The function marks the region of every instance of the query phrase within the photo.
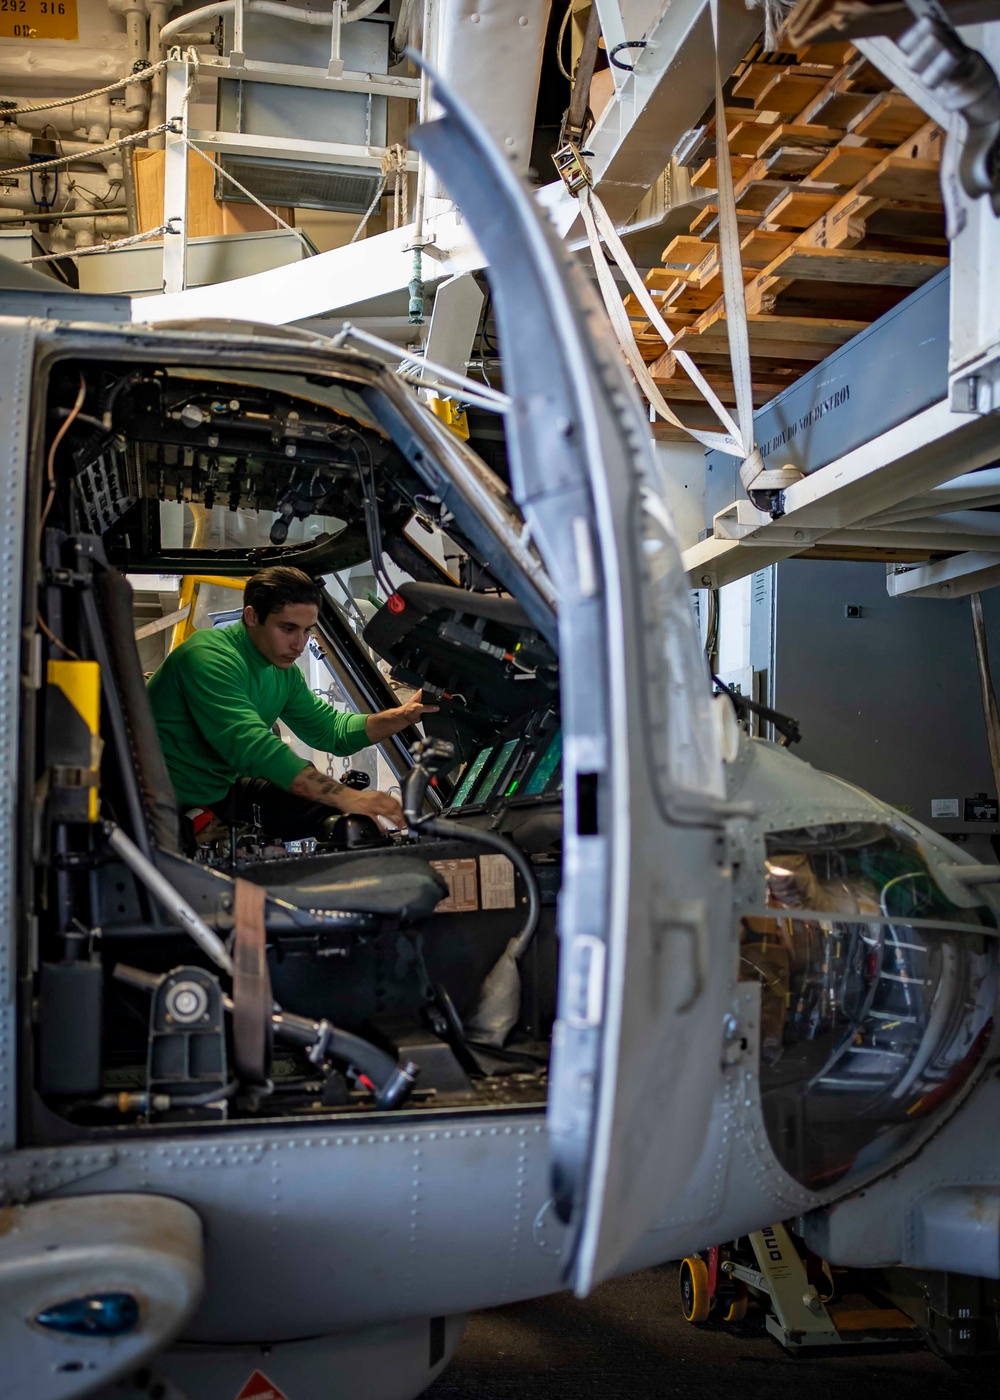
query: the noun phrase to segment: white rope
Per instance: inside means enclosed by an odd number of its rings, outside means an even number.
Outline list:
[[[270,216],[282,228],[296,234],[306,251],[307,256],[311,256],[312,251],[304,234],[293,226],[289,224],[272,208],[264,203],[211,157],[186,137],[181,136],[185,146],[196,154],[258,207]]]
[[[383,173],[380,178],[375,195],[350,240],[352,244],[360,237],[374,211],[383,197],[386,184],[386,177]]]
[[[137,82],[148,81],[164,68],[169,60],[165,59],[153,65],[104,87],[66,98],[53,100],[38,104],[4,110],[0,115],[5,119],[15,118],[21,115],[51,110],[92,99],[120,89]]]
[[[4,179],[25,174],[37,174],[49,170],[91,161],[99,156],[132,146],[150,137],[155,136],[172,129],[170,122],[165,122],[154,128],[125,136],[111,143],[75,154],[19,167],[0,171],[0,176]]]
[[[36,256],[23,261],[30,263],[44,263],[66,258],[74,258],[99,253],[108,252],[127,247],[155,238],[168,235],[175,231],[167,225],[161,225],[159,228],[113,241],[65,252]]]
[[[598,197],[587,184],[579,192],[579,204],[592,252],[600,289],[618,341],[639,384],[657,414],[707,447],[735,455],[739,455],[738,430],[731,416],[697,367],[683,351],[674,351],[675,356],[727,431],[725,435],[696,429],[685,424],[667,404],[639,352],[618,288],[607,262],[601,240],[602,233],[615,260],[650,320],[669,348],[675,337],[653,301]]]

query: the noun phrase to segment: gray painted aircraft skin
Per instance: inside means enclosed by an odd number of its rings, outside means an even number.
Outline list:
[[[116,1395],[235,1396],[256,1369],[289,1400],[331,1395],[408,1399],[432,1382],[459,1342],[462,1314],[660,1263],[785,1219],[830,1260],[1000,1274],[995,1206],[972,1229],[962,1202],[1000,1197],[995,1125],[996,897],[947,841],[877,800],[736,729],[726,699],[711,700],[685,581],[638,402],[594,303],[505,162],[460,103],[441,92],[444,116],[418,134],[419,145],[446,176],[488,259],[504,358],[512,489],[527,535],[469,483],[467,456],[418,402],[372,360],[255,334],[69,325],[14,316],[0,321],[3,516],[0,520],[0,761],[5,775],[0,833],[0,1320],[1,1396],[44,1400],[95,1393],[122,1376]],[[216,351],[227,366],[269,351],[288,368],[323,354],[331,370],[373,386],[396,408],[398,434],[415,438],[468,534],[478,522],[507,556],[505,584],[558,640],[563,745],[563,824],[559,986],[547,1108],[361,1111],[309,1121],[266,1118],[62,1135],[44,1145],[24,1141],[24,1061],[32,966],[24,961],[17,886],[26,841],[18,805],[19,721],[34,642],[22,645],[22,575],[32,548],[23,523],[40,493],[27,477],[41,438],[31,394],[39,358],[68,343],[109,359]],[[139,1299],[138,1321],[116,1335],[82,1335],[38,1322],[55,1304],[117,1290]]]

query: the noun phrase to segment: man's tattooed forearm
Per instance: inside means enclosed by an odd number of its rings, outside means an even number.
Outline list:
[[[313,765],[309,765],[299,774],[299,781],[305,779],[309,787],[317,789],[326,797],[336,797],[344,793],[346,789],[342,783],[320,773]]]
[[[343,797],[347,789],[343,783],[338,783],[335,778],[329,778],[310,763],[299,773],[291,786],[292,791],[320,802],[331,802],[336,798]]]

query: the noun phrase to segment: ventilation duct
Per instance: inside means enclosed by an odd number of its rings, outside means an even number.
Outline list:
[[[277,159],[239,154],[218,154],[216,159],[221,168],[237,180],[262,202],[269,205],[363,214],[374,199],[380,180],[380,170],[369,167],[344,166],[303,160]],[[218,200],[246,203],[250,201],[219,174],[215,186],[215,196]]]

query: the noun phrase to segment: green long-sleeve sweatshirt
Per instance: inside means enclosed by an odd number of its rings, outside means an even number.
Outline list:
[[[253,644],[242,622],[225,628],[197,631],[170,655],[149,681],[148,693],[167,766],[180,807],[210,806],[224,796],[237,777],[262,777],[286,789],[307,763],[270,730],[278,718],[310,747],[341,756],[351,755],[369,744],[363,714],[342,714],[312,693],[298,667],[283,669],[269,663]]]

